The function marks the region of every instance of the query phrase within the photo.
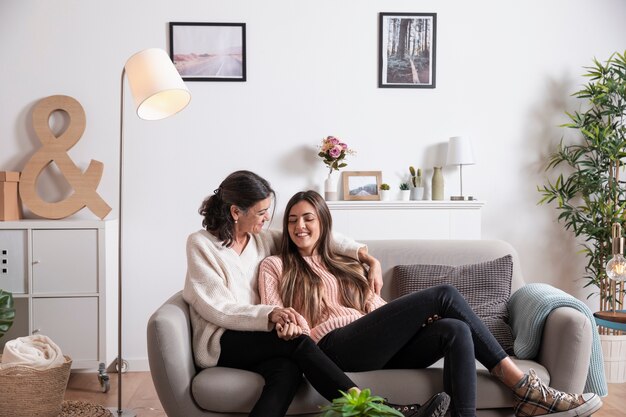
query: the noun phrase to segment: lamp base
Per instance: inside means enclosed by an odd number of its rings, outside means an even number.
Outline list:
[[[452,201],[464,201],[465,199],[465,197],[463,196],[451,196],[450,199]]]
[[[107,407],[106,409],[110,411],[114,417],[137,417],[137,415],[133,410],[125,409],[118,410],[118,408],[116,407]]]

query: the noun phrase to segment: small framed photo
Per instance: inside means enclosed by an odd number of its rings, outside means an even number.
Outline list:
[[[436,13],[380,13],[379,30],[379,88],[435,88],[436,74],[435,68],[436,56]]]
[[[213,23],[191,22],[170,22],[170,56],[181,77],[186,81],[246,81],[246,44],[245,23]]]
[[[343,174],[343,188],[344,200],[380,200],[380,195],[379,188],[382,182],[382,171],[345,171]]]

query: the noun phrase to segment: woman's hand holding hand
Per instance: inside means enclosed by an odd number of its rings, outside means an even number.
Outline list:
[[[302,328],[295,323],[296,322],[292,322],[284,325],[280,324],[276,324],[276,329],[278,337],[284,340],[290,340],[298,337],[303,334]]]
[[[283,326],[290,323],[297,323],[297,313],[293,308],[289,307],[286,308],[282,307],[276,307],[269,315],[269,321],[274,324]]]

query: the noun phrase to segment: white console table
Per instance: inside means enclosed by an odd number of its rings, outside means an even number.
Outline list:
[[[333,216],[333,230],[339,232],[357,240],[390,239],[481,239],[481,212],[484,202],[480,201],[328,201],[327,204]]]

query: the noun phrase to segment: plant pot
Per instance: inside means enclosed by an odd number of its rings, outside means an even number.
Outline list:
[[[410,199],[411,191],[409,190],[400,190],[400,200],[403,201],[409,201]]]
[[[423,200],[424,192],[424,187],[415,187],[410,190],[411,192],[410,199],[413,200],[418,201]]]
[[[332,171],[328,176],[324,183],[324,197],[326,201],[338,201],[338,175]]]
[[[604,358],[604,365],[606,377],[608,383],[622,383],[626,382],[626,335],[600,335],[600,339]]]
[[[389,201],[391,197],[391,190],[380,190],[380,200],[383,201]]]

